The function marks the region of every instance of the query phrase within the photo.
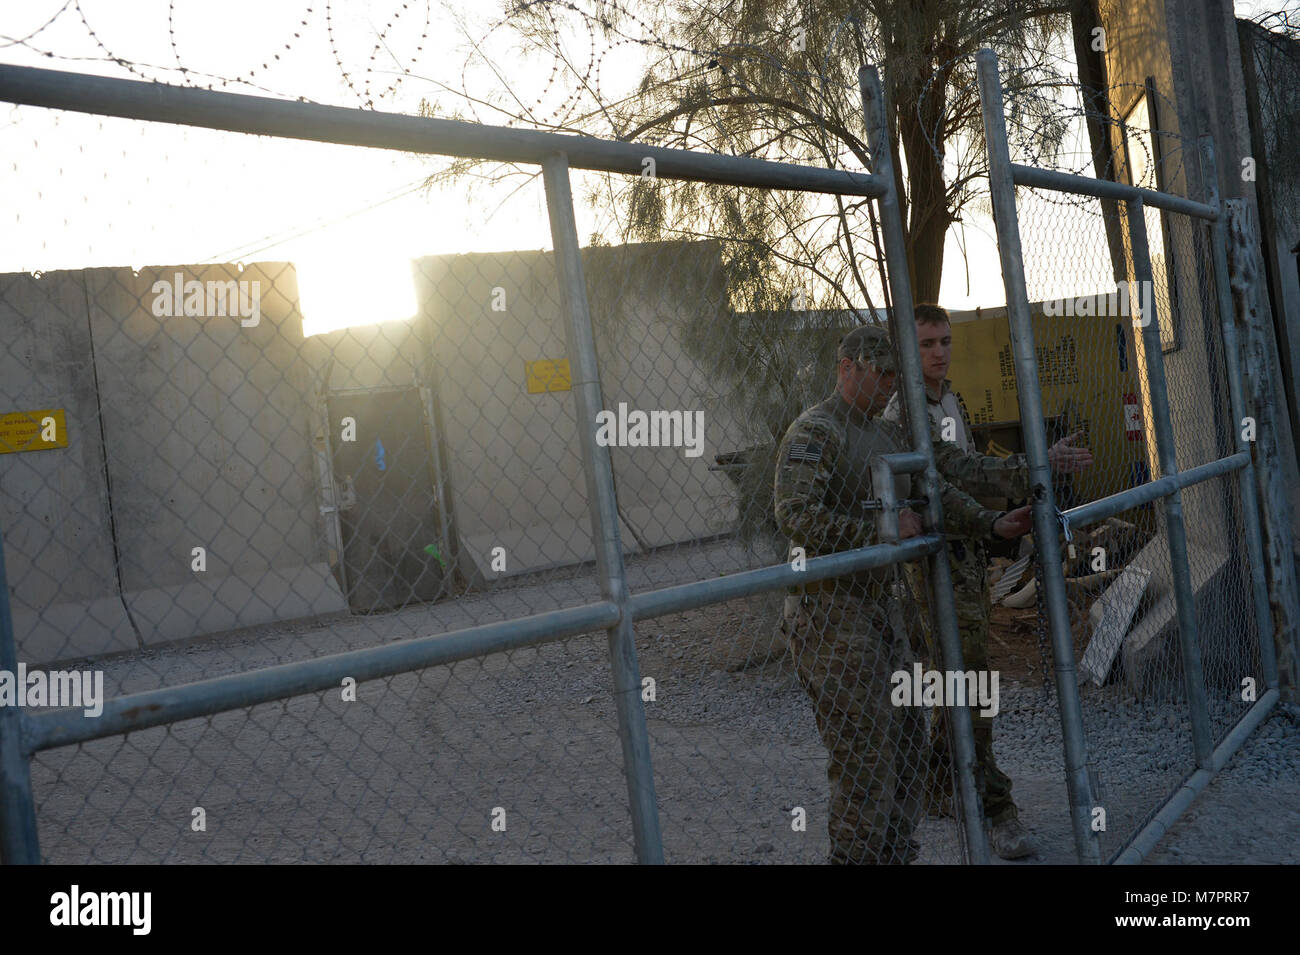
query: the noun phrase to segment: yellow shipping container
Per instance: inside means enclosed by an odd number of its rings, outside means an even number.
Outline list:
[[[1065,433],[1083,430],[1081,442],[1093,451],[1095,464],[1074,479],[1075,504],[1098,499],[1148,480],[1145,440],[1137,396],[1139,390],[1131,322],[1126,316],[1048,316],[1039,304],[1031,306],[1044,413],[1048,420],[1059,416]],[[1011,450],[1022,450],[1019,435],[1020,416],[1014,362],[1005,308],[952,313],[953,347],[949,378],[968,412],[980,451],[987,453],[989,439]],[[1049,427],[1049,443],[1056,438]]]

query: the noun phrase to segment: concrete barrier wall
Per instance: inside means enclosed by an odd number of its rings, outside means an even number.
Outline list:
[[[0,413],[61,407],[67,416],[68,447],[0,455],[0,510],[20,654],[33,662],[93,655],[201,634],[346,609],[330,566],[316,449],[325,392],[421,386],[434,392],[451,519],[470,578],[490,579],[492,547],[506,547],[508,575],[593,560],[572,391],[527,392],[526,361],[566,358],[565,323],[551,254],[534,252],[426,259],[412,264],[423,310],[413,321],[354,328],[302,340],[295,272],[288,264],[152,267],[0,276],[0,328],[9,346],[0,358]],[[702,454],[687,458],[683,448],[611,448],[628,552],[724,532],[734,511],[734,490],[720,474],[707,470],[718,450],[734,450],[744,434],[725,414],[700,403],[707,384],[677,342],[680,322],[703,320],[726,303],[716,249],[669,243],[584,251],[607,406],[705,413]],[[257,314],[184,314],[184,282],[259,283]],[[161,291],[180,275],[182,298],[159,306]],[[204,548],[205,570],[194,570],[195,547]],[[495,288],[504,291],[504,309],[493,309]]]
[[[26,273],[0,275],[0,331],[5,345],[0,351],[0,414],[41,409],[64,409],[68,447],[0,454],[0,531],[3,535],[8,584],[20,659],[32,661],[77,657],[133,648],[138,642],[119,595],[96,392],[92,342],[88,321],[85,273],[60,270],[37,278]]]
[[[709,323],[729,307],[718,247],[712,243],[653,243],[585,251],[606,408],[616,412],[622,402],[630,409],[680,411],[685,415],[703,412],[702,454],[688,458],[683,448],[619,447],[610,449],[622,516],[645,547],[657,547],[731,530],[735,519],[736,487],[722,473],[709,470],[719,452],[738,450],[750,442],[727,409],[701,399],[711,392],[710,383],[681,345],[684,323]],[[718,342],[715,347],[744,349],[745,343]]]
[[[0,276],[0,330],[13,346],[0,361],[0,412],[63,407],[67,415],[68,448],[0,455],[0,504],[20,658],[37,661],[92,655],[205,633],[345,609],[325,558],[311,441],[309,367],[304,363],[295,274],[288,264],[270,263],[238,271],[229,266],[116,269]],[[154,282],[173,281],[178,272],[186,280],[259,282],[258,321],[245,326],[238,315],[156,315]],[[206,568],[194,570],[194,547],[204,547]]]
[[[464,554],[487,580],[500,575],[489,569],[492,547],[506,547],[508,575],[593,559],[573,395],[567,390],[529,394],[526,379],[526,362],[567,357],[565,324],[552,255],[543,251],[429,258],[416,262],[417,296],[430,330],[432,353],[456,521]],[[700,375],[678,346],[672,323],[718,305],[721,281],[716,255],[687,269],[684,256],[701,255],[696,247],[667,243],[583,251],[606,406],[615,411],[621,400],[631,409],[702,409],[696,391]],[[717,450],[732,449],[738,429],[706,411],[704,454],[687,459],[680,448],[611,448],[611,456],[621,504],[623,545],[628,552],[717,533],[703,517],[724,511],[735,496],[723,476],[707,470]]]
[[[145,643],[345,609],[325,559],[311,440],[310,378],[303,355],[295,273],[288,263],[266,263],[239,270],[230,266],[90,270],[87,282],[124,595]],[[236,315],[155,315],[155,282],[174,282],[178,272],[184,281],[257,283],[260,290],[257,320]],[[193,548],[205,548],[206,570],[193,570]]]
[[[562,359],[567,355],[564,322],[552,260],[542,253],[504,253],[420,259],[415,266],[417,298],[432,333],[432,359],[446,456],[443,465],[452,489],[454,517],[459,534],[463,571],[484,581],[504,575],[491,569],[493,548],[505,548],[505,576],[594,559],[572,391],[527,394],[525,376],[527,360]],[[625,528],[622,535],[625,548],[635,543]]]
[[[416,387],[426,384],[429,359],[427,323],[422,315],[408,321],[394,321],[342,329],[312,336],[306,340],[303,352],[315,386],[331,391]],[[338,421],[331,425],[337,430]]]

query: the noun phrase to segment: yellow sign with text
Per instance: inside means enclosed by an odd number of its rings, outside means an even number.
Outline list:
[[[527,393],[533,394],[571,390],[571,376],[569,360],[565,359],[545,359],[526,362],[526,381]]]
[[[0,415],[0,454],[68,447],[68,438],[64,409],[45,409],[22,412],[14,412]]]
[[[1134,466],[1146,460],[1144,444],[1136,439],[1126,416],[1130,397],[1139,391],[1131,324],[1128,319],[1105,315],[1064,317],[1044,315],[1036,304],[1032,323],[1044,415],[1063,415],[1067,432],[1076,429],[1085,431],[1080,443],[1089,446],[1098,464],[1075,477],[1073,485],[1083,501],[1096,500],[1136,485]],[[1003,315],[953,323],[950,382],[965,404],[973,426],[1020,421],[1016,370],[1008,320]]]

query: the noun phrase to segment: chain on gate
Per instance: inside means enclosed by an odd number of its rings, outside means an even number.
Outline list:
[[[1035,552],[1033,556],[1035,588],[1036,630],[1042,676],[1043,698],[1045,702],[1051,698],[1051,680],[1048,672],[1054,669],[1054,664],[1048,664],[1051,657],[1047,623],[1047,615],[1044,591],[1041,548],[1035,542]],[[1061,526],[1066,548],[1072,546],[1072,537],[1068,517],[1057,507],[1053,505],[1054,515]]]

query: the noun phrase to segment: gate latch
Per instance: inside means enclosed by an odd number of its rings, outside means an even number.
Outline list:
[[[337,505],[321,505],[319,509],[322,515],[352,509],[356,504],[356,498],[355,487],[351,476],[347,476],[343,480]]]

